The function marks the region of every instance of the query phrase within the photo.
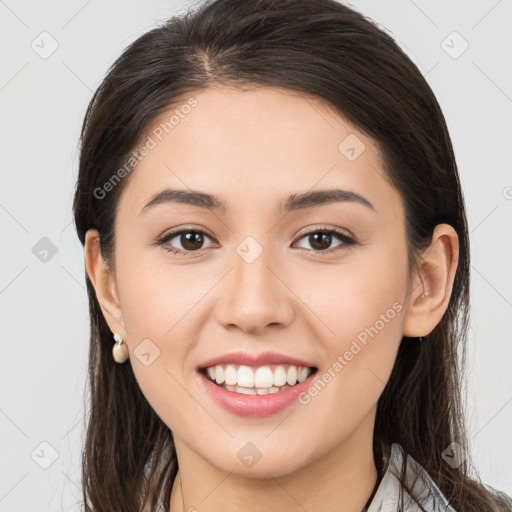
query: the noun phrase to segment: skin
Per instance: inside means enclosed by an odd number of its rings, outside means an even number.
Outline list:
[[[147,400],[174,434],[184,495],[176,478],[170,508],[179,512],[194,507],[201,511],[260,511],[263,502],[273,510],[308,511],[340,510],[359,512],[372,492],[377,476],[371,448],[377,401],[389,377],[402,336],[425,336],[438,324],[448,305],[458,259],[458,241],[453,227],[443,224],[436,227],[430,248],[422,255],[419,274],[408,275],[404,212],[401,196],[386,179],[377,145],[320,100],[282,89],[265,87],[245,92],[219,86],[193,93],[198,105],[138,164],[120,198],[116,216],[115,266],[107,267],[101,258],[96,230],[88,231],[85,245],[86,267],[108,325],[127,342],[134,374]],[[396,302],[402,308],[307,405],[297,403],[267,418],[240,417],[216,405],[198,384],[194,368],[203,361],[236,349],[257,353],[269,350],[298,357],[318,366],[320,375],[348,350],[359,333],[376,322]],[[283,214],[278,207],[289,195],[327,188],[340,188],[357,192],[371,202],[376,211],[354,202],[336,202]],[[212,212],[196,206],[174,203],[161,204],[140,214],[152,195],[166,187],[198,190],[218,196],[228,204],[228,212]],[[165,247],[184,249],[179,235],[160,247],[155,240],[178,227],[201,229],[207,233],[200,249],[182,256],[166,252]],[[359,243],[350,247],[333,236],[326,256],[305,233],[305,228],[338,228]],[[132,352],[147,337],[160,349],[160,356],[147,367]],[[355,134],[366,148],[353,162],[337,149],[348,134]],[[249,265],[235,249],[249,235],[264,249],[261,255]],[[263,457],[249,469],[236,456],[247,442],[254,443]],[[175,106],[153,124],[155,126],[171,116]]]

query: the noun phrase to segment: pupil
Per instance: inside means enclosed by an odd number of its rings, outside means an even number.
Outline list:
[[[194,231],[189,232],[181,234],[181,242],[183,247],[188,250],[192,250],[200,248],[203,242],[202,234]]]
[[[312,247],[319,250],[323,250],[328,249],[330,245],[332,240],[332,235],[329,233],[322,232],[318,233],[310,234],[310,241]],[[311,240],[313,240],[313,243],[311,243]]]

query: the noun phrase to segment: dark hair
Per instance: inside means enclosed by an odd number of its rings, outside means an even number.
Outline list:
[[[378,143],[388,179],[399,192],[404,205],[410,270],[417,269],[417,255],[430,244],[434,226],[446,222],[456,230],[459,240],[459,262],[447,311],[433,331],[420,342],[403,337],[389,382],[378,401],[373,447],[376,466],[381,472],[383,449],[396,441],[424,467],[457,512],[507,511],[502,500],[470,473],[469,459],[455,469],[442,460],[442,452],[454,441],[468,448],[461,398],[461,382],[469,313],[469,242],[463,197],[454,155],[445,120],[435,96],[419,70],[386,32],[357,12],[333,0],[216,0],[168,21],[136,39],[113,64],[89,104],[82,127],[79,173],[73,207],[78,236],[83,245],[87,229],[99,230],[102,256],[113,269],[115,206],[129,178],[122,179],[103,199],[95,194],[124,163],[158,115],[164,112],[182,96],[218,83],[240,89],[257,86],[281,87],[319,98]],[[137,511],[146,505],[168,508],[171,490],[178,469],[172,433],[149,405],[137,383],[130,365],[117,365],[112,358],[112,334],[103,317],[93,287],[86,273],[90,312],[90,350],[89,361],[90,411],[83,455],[83,491],[86,511]]]

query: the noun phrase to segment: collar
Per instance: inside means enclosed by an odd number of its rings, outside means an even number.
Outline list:
[[[387,468],[367,512],[396,512],[400,510],[407,510],[407,512],[457,512],[450,506],[448,501],[422,466],[415,461],[411,456],[406,454],[403,448],[397,443],[392,443]],[[405,476],[404,480],[418,500],[419,505],[401,485],[399,479],[404,458],[406,459]],[[400,501],[401,493],[403,497],[403,509]]]

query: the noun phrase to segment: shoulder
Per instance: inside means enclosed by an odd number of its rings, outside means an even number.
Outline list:
[[[391,445],[389,458],[385,460],[387,468],[370,506],[367,512],[395,512],[400,509],[409,512],[463,512],[455,510],[423,467],[409,455],[405,451],[399,444],[395,443]],[[512,512],[512,497],[502,491],[486,486],[491,493],[502,500],[503,504]],[[403,485],[400,480],[403,466],[404,470]]]

